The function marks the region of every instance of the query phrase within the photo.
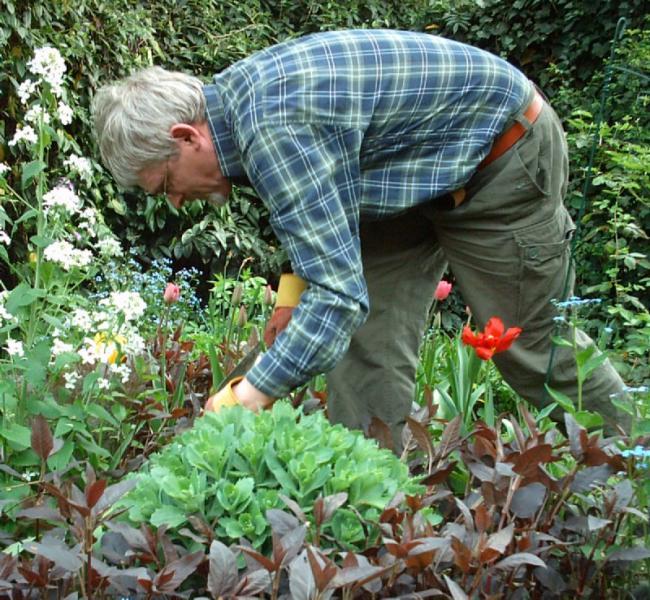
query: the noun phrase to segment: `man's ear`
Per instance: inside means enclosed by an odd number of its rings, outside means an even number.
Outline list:
[[[175,123],[170,129],[170,133],[177,143],[182,143],[195,144],[199,142],[200,134],[196,127],[190,124],[180,123]]]

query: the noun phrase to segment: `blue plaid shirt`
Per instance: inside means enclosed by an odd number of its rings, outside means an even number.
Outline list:
[[[309,283],[288,327],[246,376],[255,387],[274,397],[282,396],[317,373],[330,370],[348,348],[351,336],[367,317],[369,300],[362,270],[359,235],[359,219],[381,219],[463,187],[488,152],[495,137],[531,96],[531,85],[525,76],[506,62],[482,50],[431,35],[387,30],[355,30],[319,33],[275,45],[238,62],[214,77],[214,83],[206,86],[207,115],[221,168],[227,177],[247,177],[269,210],[271,225],[290,258],[294,272]]]

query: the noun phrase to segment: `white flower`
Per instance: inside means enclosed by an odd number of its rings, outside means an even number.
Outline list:
[[[75,390],[76,385],[80,378],[79,374],[75,372],[67,372],[63,374],[63,376],[66,382],[65,387],[66,389]]]
[[[9,355],[13,357],[24,357],[24,349],[22,341],[14,340],[8,337],[6,344],[6,350]]]
[[[50,114],[46,111],[38,104],[36,104],[26,112],[25,117],[25,121],[33,123],[38,123],[41,118],[45,124],[50,123]]]
[[[44,255],[45,260],[56,263],[62,266],[64,270],[68,271],[74,267],[82,267],[86,266],[92,262],[93,256],[89,250],[81,250],[75,249],[68,241],[58,241],[51,244],[45,248]]]
[[[66,65],[60,53],[57,49],[48,46],[34,50],[34,58],[28,62],[28,67],[31,72],[40,76],[51,85],[53,92],[58,95],[61,91],[61,87],[63,76],[66,70]]]
[[[105,390],[109,389],[110,385],[110,381],[107,379],[101,378],[97,380],[97,385],[100,390]]]
[[[0,176],[2,176],[7,172],[11,170],[11,169],[6,163],[0,162]]]
[[[85,346],[79,349],[78,353],[82,360],[82,363],[85,364],[94,365],[99,359],[97,351],[97,345],[93,339],[89,338],[84,338],[84,342]]]
[[[69,353],[74,351],[73,345],[65,342],[55,337],[51,352],[55,356],[65,353]]]
[[[0,243],[5,243],[3,244],[8,245],[11,243],[11,239],[8,235],[4,230],[0,229]]]
[[[124,292],[115,292],[111,293],[110,297],[100,301],[100,305],[113,307],[115,309],[122,312],[127,321],[135,320],[143,315],[147,305],[137,292],[132,292],[126,291]]]
[[[80,157],[75,154],[71,154],[64,162],[64,165],[77,172],[81,177],[85,179],[89,179],[92,175],[92,168],[90,160],[84,157]]]
[[[9,141],[9,146],[13,146],[20,142],[24,140],[26,142],[30,144],[35,144],[38,140],[37,134],[31,126],[27,125],[23,127],[18,126],[12,140]]]
[[[70,124],[72,121],[73,112],[71,108],[66,104],[60,101],[57,108],[57,114],[61,124],[66,125]]]
[[[131,370],[129,366],[125,363],[119,364],[114,363],[109,365],[109,369],[111,373],[120,377],[121,383],[126,384],[129,380],[131,374]]]
[[[27,79],[20,84],[18,88],[17,92],[22,104],[26,105],[30,97],[37,89],[38,83],[31,80]]]
[[[43,204],[46,211],[52,208],[57,207],[63,208],[68,214],[75,214],[81,209],[82,201],[71,188],[65,185],[59,185],[43,195]]]
[[[91,329],[92,325],[92,320],[91,316],[89,312],[80,308],[76,308],[72,314],[71,323],[73,326],[85,331]]]
[[[100,254],[106,257],[115,257],[122,256],[123,252],[119,242],[116,238],[108,237],[99,240],[97,244]]]

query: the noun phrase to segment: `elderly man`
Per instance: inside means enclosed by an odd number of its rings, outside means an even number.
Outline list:
[[[391,425],[396,443],[412,402],[419,347],[435,287],[448,262],[479,325],[495,315],[524,331],[511,349],[494,358],[503,376],[522,396],[541,407],[555,312],[551,299],[560,297],[569,263],[569,244],[574,227],[563,205],[567,179],[567,152],[563,129],[555,113],[521,72],[499,58],[476,48],[426,34],[384,30],[324,32],[278,44],[234,64],[205,85],[197,78],[157,68],[146,69],[98,91],[92,108],[103,161],[122,186],[139,186],[151,194],[166,194],[174,207],[196,198],[228,199],[232,181],[248,180],[269,210],[271,223],[305,289],[285,329],[279,323],[277,339],[244,379],[211,399],[210,407],[237,402],[256,411],[318,373],[327,372],[330,420],[366,430],[374,415]],[[622,391],[622,382],[609,363],[603,364],[582,387],[588,406],[613,422],[616,417],[608,395]],[[560,347],[550,379],[550,386],[574,398],[577,387],[573,353]],[[583,347],[592,342],[580,332],[578,342]]]

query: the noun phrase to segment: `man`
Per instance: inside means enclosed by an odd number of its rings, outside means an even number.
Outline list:
[[[412,402],[418,350],[436,285],[449,261],[464,298],[480,326],[493,315],[524,330],[514,346],[494,359],[505,379],[524,397],[541,407],[555,310],[550,300],[560,297],[569,262],[569,244],[574,227],[563,205],[568,169],[566,142],[557,116],[523,74],[497,57],[476,48],[426,34],[381,30],[362,30],[319,33],[273,46],[234,64],[205,86],[196,78],[152,67],[98,91],[94,101],[94,118],[103,160],[120,184],[166,194],[175,207],[195,198],[227,199],[233,180],[248,179],[269,210],[271,223],[305,289],[287,325],[243,380],[210,401],[210,407],[236,402],[257,411],[319,372],[327,372],[330,420],[366,430],[374,415],[391,425],[396,443]],[[608,396],[621,390],[623,383],[607,362],[583,386],[583,397],[612,424],[617,417]],[[559,348],[549,385],[574,398],[577,386],[573,353]],[[578,334],[581,347],[591,343],[586,334]]]

